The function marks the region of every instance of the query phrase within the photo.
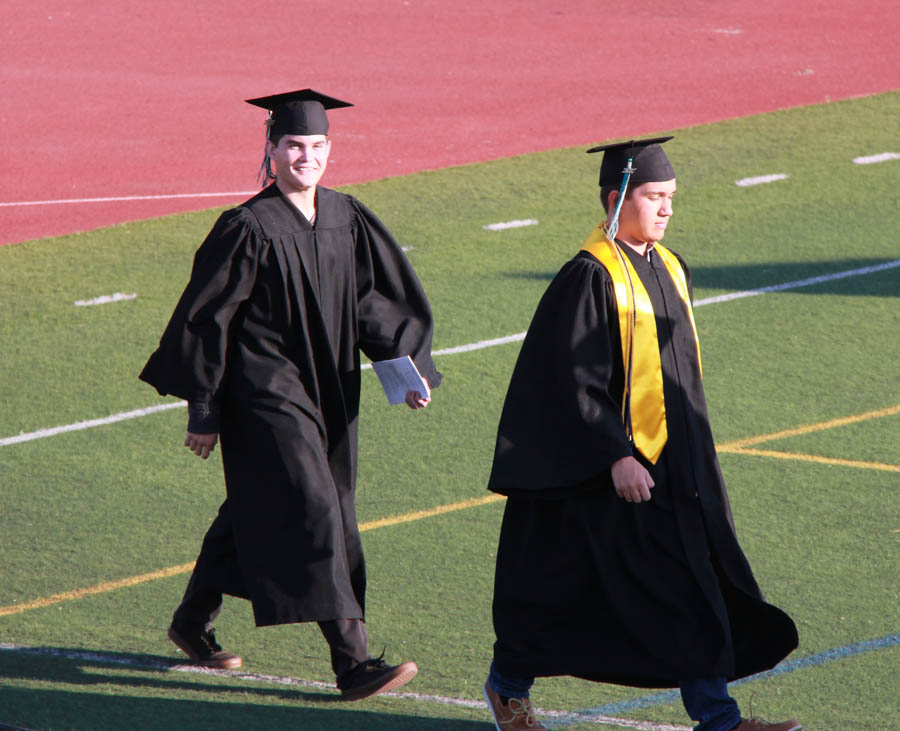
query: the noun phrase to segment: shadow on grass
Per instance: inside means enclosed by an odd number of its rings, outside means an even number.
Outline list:
[[[371,702],[384,706],[386,699],[376,698],[350,704],[342,701],[336,691],[314,688],[285,687],[241,677],[184,673],[173,669],[180,664],[170,658],[137,654],[114,654],[68,648],[43,648],[0,653],[0,729],[5,723],[30,729],[151,729],[164,728],[217,729],[228,728],[255,729],[302,729],[312,731],[349,731],[363,728],[384,731],[399,729],[469,731],[486,728],[484,723],[447,718],[415,716],[416,707],[409,705],[410,715],[371,710]]]
[[[898,260],[886,258],[866,258],[811,262],[789,262],[713,267],[703,267],[691,268],[692,281],[695,291],[701,288],[734,291],[751,290],[801,281],[815,277],[832,275],[889,264]],[[900,297],[900,266],[862,275],[849,276],[785,291],[814,294],[833,294],[847,296]],[[510,272],[505,275],[509,278],[551,281],[556,276],[556,272]]]

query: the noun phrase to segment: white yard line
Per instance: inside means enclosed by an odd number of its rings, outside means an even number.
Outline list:
[[[853,158],[853,162],[856,164],[871,164],[900,159],[900,154],[891,152],[887,152],[878,154]]]
[[[111,295],[105,295],[86,300],[79,300],[74,302],[74,306],[91,306],[123,301],[137,299],[137,293],[124,293],[118,292]]]
[[[743,178],[735,181],[735,185],[742,187],[749,187],[778,181],[786,179],[790,176],[786,174],[771,174],[767,175]]]
[[[502,222],[485,225],[482,228],[489,231],[498,231],[522,227],[538,225],[539,221],[536,219],[524,219],[520,220],[514,220],[506,222]]]
[[[701,306],[729,301],[768,293],[799,288],[850,277],[863,275],[894,268],[900,267],[900,260],[896,260],[877,265],[825,275],[749,290],[731,293],[703,299],[694,303],[695,308]]]
[[[730,293],[703,299],[694,303],[694,308],[780,291],[789,290],[900,267],[900,259],[881,264],[764,287],[756,289]],[[0,439],[0,447],[21,443],[69,432],[78,431],[126,420],[146,416],[157,412],[186,406],[185,402],[169,403],[111,415],[107,417],[80,422],[73,424],[49,428]],[[525,332],[439,350],[433,352],[434,357],[464,353],[525,340]],[[371,364],[365,363],[362,368],[371,370]]]
[[[113,414],[107,417],[83,421],[72,424],[42,429],[37,431],[0,439],[0,446],[7,446],[53,436],[64,433],[83,430],[149,415],[158,412],[187,406],[185,401],[173,403],[166,403],[154,406]]]

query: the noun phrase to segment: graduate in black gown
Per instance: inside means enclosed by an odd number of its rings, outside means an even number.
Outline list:
[[[360,351],[374,361],[410,355],[430,388],[442,380],[431,358],[433,321],[426,295],[404,253],[386,227],[358,200],[319,185],[331,148],[326,110],[352,105],[308,89],[251,100],[252,104],[269,110],[263,182],[275,181],[253,198],[222,214],[195,256],[190,280],[159,343],[139,377],[160,391],[189,401],[189,420],[185,445],[205,459],[221,437],[227,497],[205,538],[194,571],[168,633],[171,640],[199,664],[220,668],[239,667],[242,659],[218,646],[211,624],[227,594],[251,600],[257,626],[317,621],[330,647],[332,664],[343,698],[354,700],[407,683],[418,671],[413,661],[394,666],[369,655],[365,618],[366,574],[354,500],[357,465],[357,423],[360,399]],[[408,392],[406,402],[413,410],[427,406],[431,393]]]
[[[484,693],[499,730],[540,729],[528,697],[534,677],[564,675],[640,687],[680,687],[685,706],[699,731],[766,729],[789,731],[801,728],[794,720],[777,724],[742,718],[737,703],[728,695],[726,682],[771,668],[798,645],[795,625],[785,612],[765,602],[738,542],[709,422],[702,384],[700,351],[692,313],[690,275],[684,260],[661,245],[676,188],[675,173],[661,145],[669,137],[603,146],[600,186],[608,223],[593,230],[582,250],[560,269],[538,306],[515,366],[499,425],[489,489],[508,496],[499,540],[493,608],[496,637],[494,659]]]

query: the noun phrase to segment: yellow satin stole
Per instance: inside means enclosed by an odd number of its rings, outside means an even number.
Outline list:
[[[581,249],[593,255],[605,267],[613,282],[617,305],[625,380],[622,402],[622,419],[629,436],[639,451],[652,463],[656,463],[667,441],[667,431],[662,372],[654,311],[648,294],[627,256],[607,237],[605,229],[601,225],[593,231]],[[672,252],[657,243],[654,247],[665,265],[686,308],[697,345],[698,363],[700,358],[699,343],[685,273],[678,260]]]

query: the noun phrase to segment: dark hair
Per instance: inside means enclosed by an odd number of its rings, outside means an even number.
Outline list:
[[[604,211],[609,215],[609,197],[612,192],[619,190],[620,185],[608,185],[602,187],[600,193],[600,198]],[[629,186],[626,190],[625,197],[626,199],[630,197],[633,191],[633,187]]]

